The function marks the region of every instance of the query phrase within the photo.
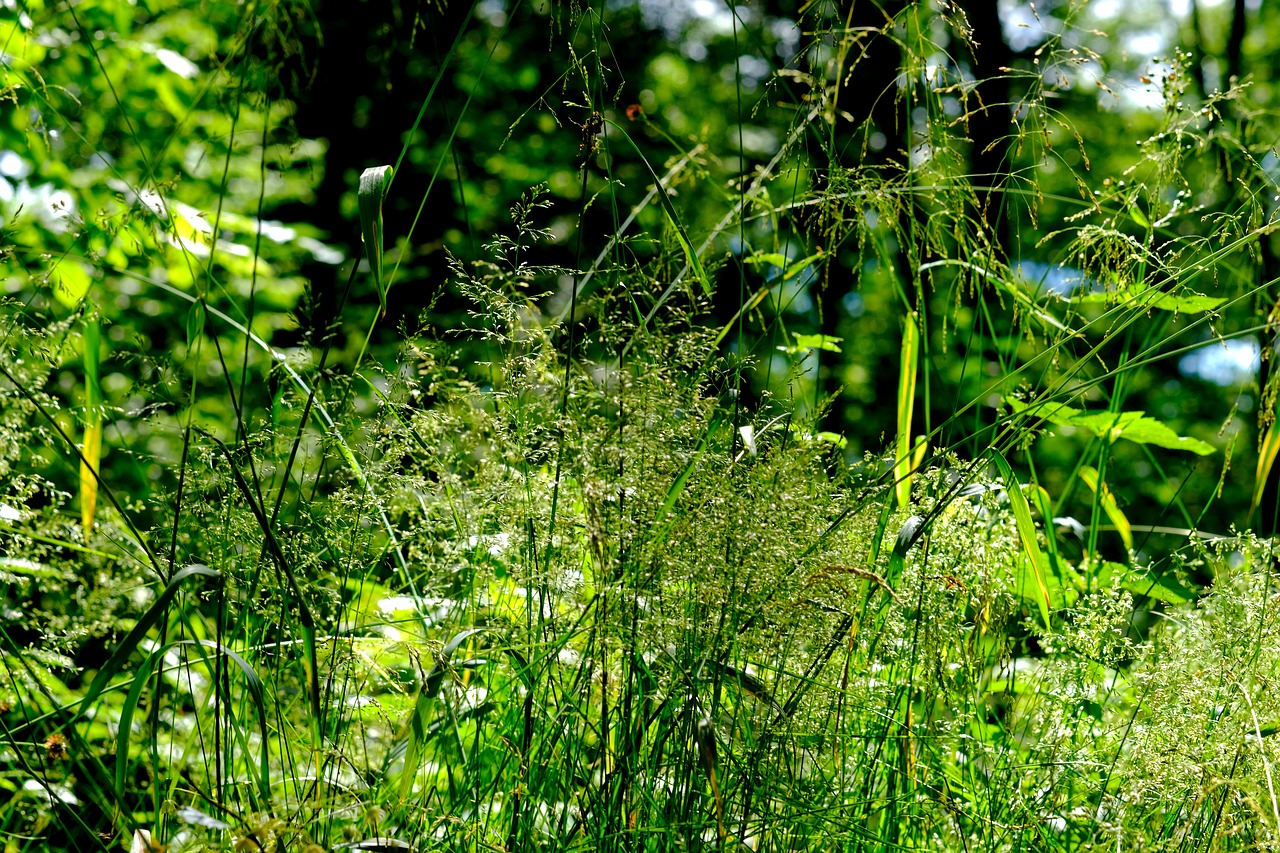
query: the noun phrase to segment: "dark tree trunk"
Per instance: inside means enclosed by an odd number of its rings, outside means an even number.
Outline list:
[[[979,215],[988,228],[993,247],[1007,250],[1009,233],[1002,212],[1006,205],[1000,190],[1009,172],[1011,117],[1011,99],[1008,70],[1013,61],[1013,54],[1004,37],[997,0],[981,0],[965,7],[971,29],[970,51],[973,73],[978,82],[976,91],[977,103],[969,106],[968,129],[972,144],[970,159],[972,181],[975,188]]]

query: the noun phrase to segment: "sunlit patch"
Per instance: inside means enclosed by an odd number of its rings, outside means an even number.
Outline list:
[[[1257,337],[1250,336],[1243,338],[1236,338],[1209,343],[1183,356],[1178,363],[1178,369],[1182,374],[1227,387],[1248,383],[1257,375],[1261,361],[1261,347]]]

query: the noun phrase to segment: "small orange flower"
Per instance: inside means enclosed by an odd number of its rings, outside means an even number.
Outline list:
[[[62,760],[67,758],[69,754],[69,742],[66,736],[61,733],[55,732],[48,737],[44,743],[44,747],[48,757],[52,760]]]
[[[626,108],[625,114],[629,120],[634,121],[643,115],[643,108],[638,104],[633,103]]]

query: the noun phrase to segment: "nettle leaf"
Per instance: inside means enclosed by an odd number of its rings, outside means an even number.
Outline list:
[[[1132,285],[1121,286],[1088,292],[1071,298],[1069,301],[1080,303],[1094,303],[1121,304],[1140,303],[1146,307],[1178,313],[1195,313],[1215,309],[1226,302],[1226,298],[1210,297],[1185,288],[1178,292],[1158,292],[1155,288]]]
[[[1141,444],[1148,444],[1169,449],[1187,451],[1208,456],[1216,451],[1212,444],[1199,439],[1179,435],[1163,422],[1145,415],[1144,411],[1120,412],[1091,412],[1074,408],[1063,404],[1030,404],[1012,397],[1006,397],[1004,402],[1016,413],[1026,411],[1053,424],[1086,430],[1111,442],[1122,438]]]
[[[838,353],[842,351],[839,345],[843,338],[819,334],[794,334],[795,345],[791,347],[784,348],[786,352],[793,353],[801,351],[819,349],[826,351]]]
[[[1123,564],[1107,562],[1101,566],[1098,575],[1099,583],[1104,586],[1114,582],[1130,593],[1149,597],[1171,605],[1186,604],[1195,598],[1196,593],[1171,574],[1159,575],[1147,568],[1131,568]]]
[[[745,258],[746,263],[756,266],[773,266],[782,271],[781,279],[786,281],[794,278],[822,257],[822,253],[814,254],[791,263],[786,256],[780,253],[759,253]]]

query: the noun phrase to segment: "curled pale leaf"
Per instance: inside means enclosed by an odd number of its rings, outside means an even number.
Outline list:
[[[381,312],[385,316],[387,305],[387,286],[383,277],[383,233],[382,204],[389,190],[393,171],[391,165],[367,168],[361,175],[358,191],[358,203],[364,244],[375,286],[378,293]]]

